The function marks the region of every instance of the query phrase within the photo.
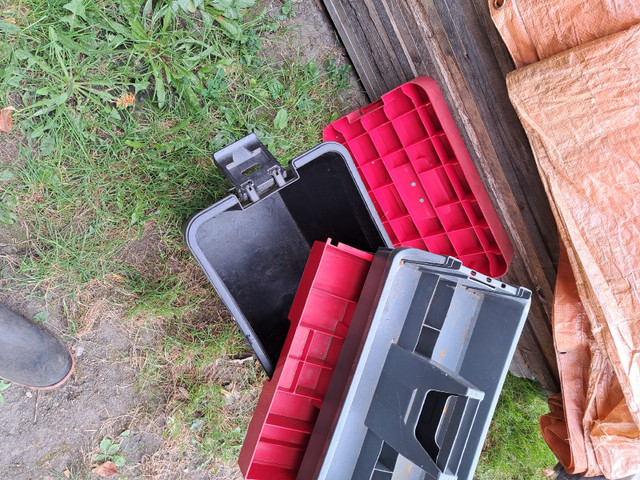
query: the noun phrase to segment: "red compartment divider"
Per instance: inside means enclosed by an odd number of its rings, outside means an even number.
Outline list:
[[[513,249],[472,161],[437,84],[429,77],[419,77],[383,95],[381,99],[330,124],[324,129],[323,140],[341,142],[349,151],[388,233],[394,244],[426,249],[434,253],[459,257],[468,267],[492,277],[499,277],[505,273],[513,256]]]
[[[332,245],[330,239],[325,242],[315,242],[313,246],[289,314],[291,325],[272,379],[265,382],[239,456],[238,464],[246,480],[294,480],[296,476],[355,310],[373,255],[342,244]]]

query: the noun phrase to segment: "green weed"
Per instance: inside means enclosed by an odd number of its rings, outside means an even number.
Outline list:
[[[1,392],[5,390],[11,386],[11,383],[6,382],[2,380],[0,380],[0,392]],[[4,404],[4,400],[5,402],[3,395],[0,393],[0,405]]]
[[[34,315],[33,320],[33,321],[37,323],[44,324],[46,321],[48,317],[48,312],[46,311],[42,311]]]
[[[291,18],[295,17],[295,13],[291,0],[284,0],[282,7],[280,9],[281,14],[278,18],[284,19]]]
[[[333,59],[329,59],[327,62],[326,70],[335,84],[341,89],[345,89],[348,87],[348,83],[349,79],[348,75],[351,69],[350,65],[341,64],[337,64]]]
[[[548,412],[546,401],[546,394],[536,382],[508,375],[503,388],[484,447],[476,473],[477,480],[542,480],[548,478],[543,472],[544,469],[552,468],[558,461],[542,439],[538,423],[540,416]]]
[[[100,453],[94,454],[94,460],[101,462],[105,462],[112,461],[116,466],[121,467],[125,465],[126,463],[125,457],[121,455],[121,441],[130,436],[130,430],[125,430],[119,435],[115,441],[107,437],[103,438],[100,443],[99,446]]]

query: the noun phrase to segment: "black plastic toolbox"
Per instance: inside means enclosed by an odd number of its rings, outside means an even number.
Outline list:
[[[331,238],[362,250],[374,252],[380,247],[390,247],[391,243],[346,150],[342,145],[331,142],[324,143],[292,160],[288,168],[282,167],[255,135],[251,134],[214,154],[214,161],[233,185],[236,192],[194,216],[184,229],[187,244],[237,323],[268,375],[273,375],[289,326],[288,314],[313,243]]]
[[[374,259],[297,477],[299,480],[472,479],[473,475],[503,382],[529,309],[531,292],[527,289],[512,287],[464,267],[459,260],[414,249],[379,250]]]

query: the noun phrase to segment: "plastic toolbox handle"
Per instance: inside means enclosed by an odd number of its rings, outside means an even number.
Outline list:
[[[428,358],[403,349],[396,344],[392,344],[376,389],[365,423],[372,431],[401,455],[429,473],[449,475],[456,475],[480,401],[484,398],[484,394],[459,375]]]
[[[270,191],[274,186],[279,188],[284,186],[288,171],[283,167],[260,141],[254,132],[214,153],[214,162],[239,193],[243,201],[257,202],[265,192]]]

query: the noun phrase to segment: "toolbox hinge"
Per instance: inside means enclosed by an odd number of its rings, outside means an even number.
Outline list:
[[[222,171],[225,176],[233,185],[239,194],[242,201],[248,201],[255,203],[267,193],[273,190],[283,187],[287,182],[288,172],[275,158],[261,142],[255,134],[251,134],[218,151],[214,155],[214,162]]]

